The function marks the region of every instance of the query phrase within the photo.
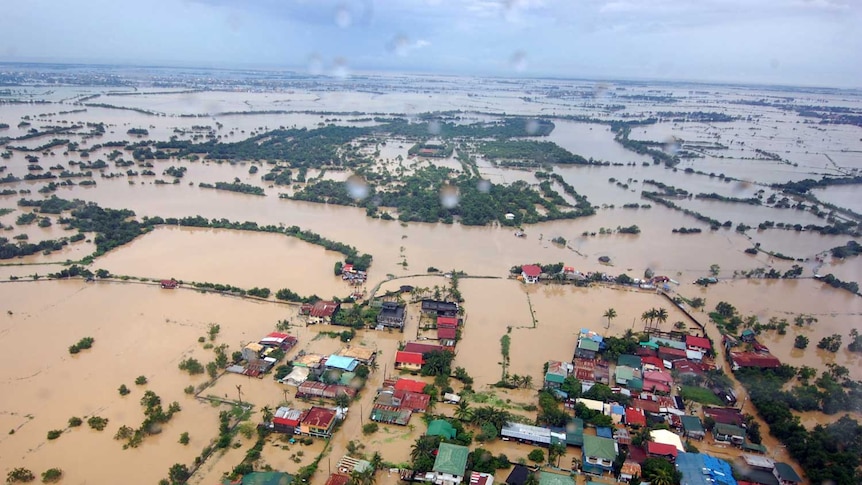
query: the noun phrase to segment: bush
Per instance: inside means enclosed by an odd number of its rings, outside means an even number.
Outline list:
[[[12,469],[7,475],[7,483],[26,482],[30,482],[36,479],[31,471],[25,468],[19,468]]]
[[[61,469],[55,468],[51,468],[42,473],[42,483],[53,483],[59,481],[63,474]]]
[[[68,421],[68,425],[71,427],[76,427],[80,426],[83,422],[81,418],[75,417],[71,417]]]
[[[545,456],[543,450],[536,448],[538,449],[533,449],[528,455],[528,459],[534,462],[539,463],[544,461]]]
[[[379,428],[378,424],[375,422],[371,422],[364,425],[363,424],[362,430],[363,434],[367,435],[375,433]]]
[[[189,434],[188,432],[183,432],[180,437],[179,439],[179,443],[183,445],[188,445],[189,441],[190,441]]]
[[[184,389],[184,393],[189,395],[194,394],[195,390],[194,386],[192,385],[190,385],[185,388]]]
[[[797,335],[794,342],[794,347],[798,349],[804,349],[808,347],[809,341],[808,337],[807,337],[803,335]]]
[[[148,383],[148,381],[146,377],[142,375],[140,376],[138,376],[135,380],[135,384],[138,385],[144,385]]]
[[[118,391],[121,396],[125,396],[129,394],[131,392],[124,383],[123,386],[122,384],[118,389]]]
[[[63,431],[61,430],[50,430],[47,434],[47,439],[50,440],[54,440],[58,438],[62,435]]]
[[[98,431],[102,431],[107,426],[109,419],[100,417],[94,416],[89,418],[87,422],[90,427]]]
[[[191,375],[201,374],[205,372],[204,366],[200,362],[193,358],[188,358],[188,359],[181,361],[178,366],[180,370],[187,371]]]
[[[91,348],[93,343],[94,343],[94,339],[90,337],[83,338],[77,343],[69,347],[70,354],[76,354],[83,350]]]

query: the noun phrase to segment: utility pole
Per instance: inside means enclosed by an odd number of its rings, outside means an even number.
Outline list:
[[[239,404],[242,405],[241,389],[242,385],[240,384],[241,385],[236,385],[238,392]]]

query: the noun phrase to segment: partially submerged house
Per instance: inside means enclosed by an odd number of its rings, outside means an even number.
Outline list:
[[[403,351],[397,351],[395,358],[395,368],[400,370],[419,371],[424,363],[424,359],[422,354],[418,353]]]
[[[619,452],[618,444],[612,439],[605,438],[589,435],[583,435],[584,443],[582,449],[582,467],[585,472],[602,475],[613,470],[613,464]]]
[[[551,442],[551,429],[514,422],[510,422],[502,427],[500,435],[504,441],[513,440],[524,443],[548,447]]]
[[[164,289],[175,289],[179,287],[179,282],[172,278],[168,280],[161,280],[160,283],[160,287]]]
[[[309,312],[308,324],[331,324],[335,314],[340,308],[340,303],[329,301],[320,300],[312,305],[312,306]]]
[[[687,350],[697,351],[707,355],[712,349],[712,345],[709,339],[704,337],[689,335],[686,338],[686,346]]]
[[[705,430],[700,419],[696,416],[682,415],[684,416],[680,416],[681,423],[686,437],[699,440],[703,439],[705,435]]]
[[[296,433],[303,415],[303,411],[298,409],[294,409],[287,407],[279,407],[274,414],[270,426],[274,431],[289,434],[294,434]]]
[[[776,462],[773,471],[774,476],[778,479],[780,485],[798,485],[802,483],[802,479],[789,464],[782,462]]]
[[[378,325],[385,327],[398,329],[403,331],[403,327],[406,319],[406,306],[395,302],[383,302],[377,320]]]
[[[347,386],[335,384],[326,384],[322,382],[312,381],[305,381],[298,385],[296,396],[298,398],[320,398],[335,399],[338,395],[343,394],[352,399],[356,394],[355,389]]]
[[[521,268],[521,275],[525,283],[529,284],[533,284],[538,283],[540,276],[542,272],[541,268],[537,265],[523,265]]]
[[[441,443],[438,448],[436,458],[431,472],[426,474],[426,478],[438,485],[457,485],[462,483],[464,478],[469,452],[468,447],[447,443]]]
[[[295,346],[298,342],[297,338],[288,334],[279,332],[272,332],[261,339],[258,343],[263,346],[277,348],[286,352]]]
[[[766,354],[758,352],[729,352],[729,359],[731,363],[732,370],[736,371],[742,368],[777,368],[781,366],[780,360],[776,357],[770,354]]]
[[[325,438],[330,437],[336,422],[337,415],[335,410],[315,406],[306,412],[300,422],[299,430],[301,434]]]
[[[740,446],[744,443],[746,434],[744,429],[739,426],[721,423],[716,423],[713,429],[713,435],[715,440],[720,442],[729,443]]]
[[[457,303],[453,302],[426,299],[421,301],[421,312],[428,315],[436,317],[444,316],[449,317],[457,317],[459,311],[459,307]]]

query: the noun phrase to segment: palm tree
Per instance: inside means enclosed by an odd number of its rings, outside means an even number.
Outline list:
[[[669,316],[668,311],[664,308],[660,308],[656,311],[655,316],[656,320],[661,324],[664,324],[667,320]]]
[[[261,409],[263,421],[265,423],[271,423],[274,416],[272,409],[268,406],[266,406]]]
[[[526,478],[524,485],[539,485],[539,480],[538,473],[536,472],[530,472]]]
[[[379,369],[379,365],[376,359],[371,361],[366,366],[373,372],[378,370]]]
[[[675,481],[672,473],[670,470],[663,468],[656,470],[656,471],[651,478],[650,481],[652,485],[674,485]]]
[[[350,478],[347,485],[373,485],[376,481],[375,471],[376,471],[373,467],[369,467],[364,470],[360,472],[355,470],[350,473]]]
[[[531,389],[532,387],[532,376],[527,375],[523,377],[522,382],[523,387],[527,389]]]
[[[466,400],[466,398],[462,398],[459,402],[455,414],[456,419],[463,421],[469,421],[473,412],[470,408],[469,401]]]
[[[649,326],[655,317],[655,311],[656,310],[653,309],[646,311],[641,315],[641,320]]]
[[[613,308],[608,308],[602,316],[608,319],[608,324],[606,328],[610,328],[611,322],[617,315],[617,311]]]
[[[377,470],[381,469],[382,465],[383,462],[382,457],[379,452],[375,451],[370,460],[371,465],[373,470]]]
[[[423,436],[416,440],[416,441],[411,448],[411,459],[414,463],[425,457],[429,458],[433,461],[434,457],[433,452],[438,448],[440,439],[434,436]]]

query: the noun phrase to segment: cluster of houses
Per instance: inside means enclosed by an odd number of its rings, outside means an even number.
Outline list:
[[[356,393],[353,387],[356,377],[356,369],[361,365],[369,366],[375,361],[377,354],[376,350],[360,346],[350,346],[341,349],[334,354],[327,355],[301,352],[292,360],[293,370],[279,381],[283,384],[297,387],[297,398],[310,397],[335,398],[341,392],[352,398]]]
[[[570,266],[564,266],[558,274],[550,274],[543,271],[541,266],[533,264],[529,264],[521,266],[521,271],[517,278],[527,284],[535,284],[545,280],[549,280],[562,277],[564,280],[573,281],[584,281],[596,279],[597,274],[593,272],[581,272]],[[678,282],[666,276],[652,276],[654,277],[641,279],[637,278],[631,279],[631,285],[639,287],[643,289],[652,290],[661,287],[669,289],[668,283],[680,284]],[[602,273],[598,273],[601,281],[612,283],[617,281],[613,276]],[[520,235],[516,232],[516,236]]]
[[[751,367],[762,368],[777,368],[781,366],[780,360],[769,352],[768,348],[760,343],[756,339],[756,333],[750,329],[744,329],[739,338],[728,335],[723,337],[726,354],[732,369],[735,371],[741,368]],[[748,351],[739,351],[734,349],[743,344],[747,344],[751,346],[752,350]]]
[[[279,407],[275,412],[270,423],[265,423],[272,431],[293,435],[303,435],[324,438],[330,438],[337,422],[344,418],[345,409],[337,408],[333,409],[317,406],[313,406],[308,409],[303,410],[287,407]]]
[[[245,345],[241,351],[243,361],[227,367],[226,371],[245,375],[252,377],[260,377],[267,372],[276,364],[279,359],[273,356],[278,354],[282,355],[294,347],[298,342],[296,337],[280,332],[272,332],[259,340],[258,342],[251,342]]]
[[[357,285],[355,286],[363,285],[366,281],[368,277],[367,272],[365,271],[355,269],[354,264],[343,264],[341,274],[342,280],[347,281],[352,285]]]
[[[378,393],[369,417],[372,421],[407,426],[414,413],[424,413],[430,405],[431,396],[424,393],[425,382],[402,378],[385,380]]]

